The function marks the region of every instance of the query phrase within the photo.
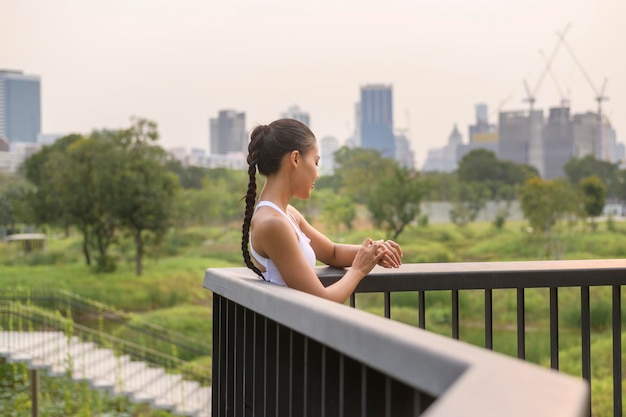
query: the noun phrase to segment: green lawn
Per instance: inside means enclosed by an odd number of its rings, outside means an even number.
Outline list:
[[[118,264],[115,273],[98,273],[84,263],[79,235],[51,237],[45,254],[18,255],[4,243],[0,243],[0,288],[63,289],[135,314],[139,319],[153,322],[210,344],[211,330],[211,293],[202,287],[204,271],[208,268],[241,266],[239,224],[172,231],[158,249],[153,251],[145,258],[143,276],[135,276],[132,245],[123,239],[111,252]],[[527,233],[523,222],[510,222],[500,231],[488,223],[475,223],[461,229],[449,224],[434,224],[423,227],[411,226],[397,239],[404,249],[404,263],[478,261],[479,262],[546,259],[545,244],[541,238]],[[593,360],[593,406],[598,415],[609,415],[611,410],[610,351],[610,293],[608,289],[592,289]],[[593,232],[579,226],[558,236],[564,259],[626,258],[626,227],[620,223],[611,230],[603,223]],[[548,305],[548,290],[526,290],[527,360],[549,367],[549,339],[547,335]],[[564,289],[560,291],[561,365],[563,371],[580,376],[579,306],[577,291]],[[516,356],[515,321],[515,290],[502,290],[494,295],[494,350]],[[483,294],[479,291],[467,291],[460,294],[461,340],[482,346],[484,342],[483,317]],[[427,329],[450,336],[450,291],[427,293]],[[417,295],[412,292],[392,295],[392,318],[413,325],[417,325]],[[357,298],[357,307],[382,316],[382,297],[375,294],[360,294]],[[359,243],[367,236],[383,239],[384,234],[373,230],[355,230],[341,236],[341,241]],[[197,358],[203,365],[210,365],[210,358]]]

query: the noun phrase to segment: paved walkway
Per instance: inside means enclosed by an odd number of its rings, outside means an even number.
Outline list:
[[[90,342],[82,342],[75,336],[69,339],[61,332],[54,331],[20,332],[1,331],[0,336],[0,355],[11,362],[25,362],[30,369],[46,369],[49,375],[56,376],[66,375],[71,370],[72,378],[76,381],[86,380],[94,389],[104,389],[114,394],[125,395],[135,402],[149,403],[153,407],[168,410],[177,414],[193,417],[210,417],[211,405],[211,388],[201,386],[198,382],[183,380],[180,375],[170,374],[163,369],[144,362],[134,361],[127,355],[115,356],[113,350],[101,348]]]

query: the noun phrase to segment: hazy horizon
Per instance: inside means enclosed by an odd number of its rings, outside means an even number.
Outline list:
[[[474,105],[482,102],[489,106],[491,122],[497,122],[497,110],[527,110],[523,80],[534,90],[546,64],[538,50],[549,56],[558,44],[556,33],[571,24],[565,38],[584,70],[580,69],[562,45],[551,66],[563,94],[570,99],[572,112],[598,111],[594,93],[582,70],[599,90],[607,77],[603,111],[610,119],[622,144],[626,135],[626,60],[620,54],[619,39],[626,34],[622,24],[626,3],[610,0],[590,2],[557,0],[496,1],[430,0],[351,0],[307,2],[300,0],[167,1],[161,0],[94,1],[66,0],[0,0],[0,69],[14,69],[42,77],[42,133],[87,133],[94,129],[128,127],[132,115],[157,121],[163,147],[208,148],[209,122],[222,108],[246,112],[247,128],[272,121],[294,104],[311,115],[311,128],[319,139],[330,134],[343,143],[354,129],[354,108],[361,85],[377,83],[393,84],[395,129],[408,129],[419,169],[423,163],[428,149],[443,146],[456,123],[467,143],[467,127],[474,122]],[[559,104],[561,97],[549,73],[537,91],[535,108],[546,110]]]

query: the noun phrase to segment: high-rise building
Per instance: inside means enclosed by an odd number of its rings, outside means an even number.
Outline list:
[[[429,150],[425,161],[422,168],[423,172],[454,172],[458,167],[458,163],[461,153],[464,148],[463,143],[463,138],[456,124],[455,124],[448,138],[448,143],[443,147]]]
[[[395,143],[395,136],[393,130],[393,118],[392,89],[392,85],[372,84],[361,87],[360,114],[360,145],[364,148],[374,149],[380,152],[383,157],[395,158],[396,154]]]
[[[573,125],[570,119],[569,107],[556,107],[549,109],[549,116],[544,127],[543,136],[544,158],[544,171],[541,176],[548,180],[565,176],[563,167],[571,158],[575,156],[574,149],[574,144]]]
[[[325,136],[319,141],[320,145],[320,175],[331,175],[334,173],[335,165],[334,154],[339,148],[339,142],[335,137],[331,136]]]
[[[395,142],[396,154],[395,159],[399,165],[410,170],[414,169],[415,165],[415,156],[413,151],[411,148],[409,139],[406,133],[402,132],[398,132],[395,136]]]
[[[499,116],[498,133],[498,158],[511,161],[520,164],[524,164],[534,166],[543,177],[543,143],[542,139],[544,119],[543,121],[543,110],[533,110],[529,112],[525,111],[519,111],[501,112]]]
[[[247,153],[248,134],[245,127],[245,113],[239,113],[233,110],[222,110],[218,112],[218,117],[210,120],[210,154],[217,155],[226,155],[230,153]]]
[[[310,117],[309,113],[302,111],[297,105],[293,105],[285,112],[281,114],[281,118],[286,118],[298,120],[306,125],[311,129],[310,121]]]
[[[488,116],[488,108],[486,104],[480,103],[475,106],[476,121],[474,125],[469,125],[469,143],[472,144],[476,142],[479,143],[486,143],[494,141],[497,142],[497,129],[495,125],[489,123]]]
[[[8,139],[9,143],[37,143],[38,136],[41,132],[41,100],[40,77],[32,75],[27,75],[20,71],[0,70],[0,136]]]

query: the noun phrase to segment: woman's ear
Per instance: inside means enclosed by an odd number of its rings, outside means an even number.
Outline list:
[[[301,156],[298,150],[293,150],[290,154],[290,165],[294,166],[292,167],[297,167],[298,164],[301,158]]]

